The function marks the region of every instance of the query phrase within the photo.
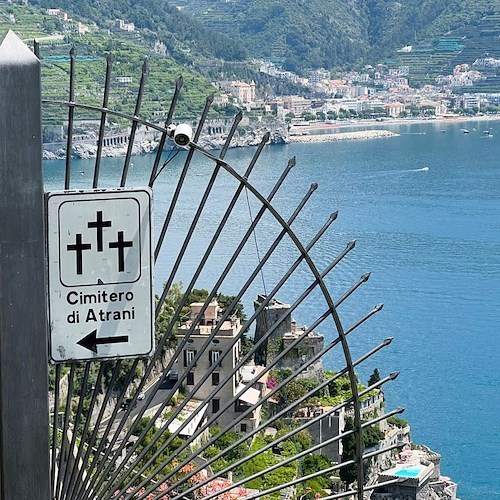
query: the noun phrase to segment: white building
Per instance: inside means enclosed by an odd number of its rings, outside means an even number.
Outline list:
[[[121,19],[116,19],[115,22],[116,27],[122,31],[133,32],[135,31],[135,27],[134,23],[128,23]]]

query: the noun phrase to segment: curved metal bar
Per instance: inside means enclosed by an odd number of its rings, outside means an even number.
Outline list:
[[[158,149],[151,173],[149,183],[148,182],[149,187],[152,187],[157,176],[158,169],[160,160],[167,137],[167,133],[166,129],[172,122],[173,115],[180,93],[183,83],[183,79],[181,75],[176,82],[174,94],[172,99],[167,117],[165,121],[165,129],[162,134],[160,141],[158,145]]]
[[[320,278],[319,285],[330,308],[332,316],[342,341],[342,345],[347,365],[349,368],[350,381],[354,396],[357,392],[355,380],[355,375],[352,369],[352,361],[340,320],[337,314],[332,300],[325,285]],[[362,449],[361,436],[361,426],[358,408],[357,417],[355,412],[355,429],[358,431],[356,437],[357,457],[361,456]],[[160,127],[149,122],[117,112],[109,112],[113,115],[131,119],[137,123],[144,123],[163,132],[165,127]],[[58,103],[67,105],[71,109],[78,107],[98,110],[102,112],[102,108],[76,104],[70,98],[70,102],[54,101],[50,101],[49,104],[53,104]],[[219,160],[218,164],[225,169],[241,182],[246,182],[228,164]],[[277,221],[285,228],[284,222],[270,204],[265,208],[268,208]],[[290,229],[290,236],[295,245],[302,254],[305,250]],[[206,156],[217,162],[217,159],[196,144],[192,144],[193,148],[201,152]],[[305,258],[313,274],[317,275],[318,273],[310,257],[306,255]],[[360,463],[358,469],[358,483],[361,482],[360,490],[363,490],[362,480],[363,476],[362,463]],[[246,187],[262,202],[262,197],[257,190],[247,183]],[[357,404],[354,405],[356,410],[359,405],[359,399]],[[264,206],[266,202],[264,198]]]
[[[348,369],[343,369],[330,378],[322,382],[316,387],[278,413],[249,433],[241,438],[217,455],[207,460],[204,466],[209,465],[229,451],[235,448],[252,436],[256,435],[275,421],[284,416],[293,408],[301,404],[316,393],[326,387],[333,381],[344,375]],[[292,380],[318,359],[322,357],[339,343],[338,338],[325,347],[316,355],[274,388],[260,400],[256,404],[252,405],[235,420],[234,424],[236,424],[257,408],[266,402],[279,392]],[[390,343],[391,339],[387,339],[364,355],[353,364],[356,366],[367,359]],[[219,437],[233,427],[233,424],[222,430],[218,435],[212,438],[198,449],[196,453],[201,453],[212,444],[216,442]],[[221,475],[251,458],[272,447],[272,445],[259,450],[253,454],[244,458],[220,472]],[[346,335],[350,333],[362,323],[378,312],[376,308],[361,319],[353,326],[346,331]],[[329,316],[329,309],[321,316],[315,322],[308,330],[311,331]],[[180,469],[185,463],[183,462],[167,473],[162,480],[168,480],[175,471]],[[186,476],[188,478],[200,471],[196,469]],[[280,354],[280,359],[290,351],[290,348]],[[283,438],[273,441],[273,445],[285,439]],[[310,426],[312,422],[305,423],[303,428]],[[174,487],[169,487],[166,492],[171,491]],[[302,430],[302,427],[293,431],[296,432]]]
[[[184,182],[189,167],[193,157],[194,150],[190,149],[185,160],[183,169],[177,184],[168,210],[159,235],[154,254],[154,260],[156,262],[168,228]],[[198,140],[200,136],[212,102],[213,100],[213,96],[209,96],[206,100],[205,106],[197,128],[195,133],[194,140]]]
[[[354,425],[358,432],[356,435],[356,456],[360,458],[363,454],[363,447],[361,423],[360,403],[358,394],[356,374],[353,369],[352,363],[352,359],[340,319],[336,310],[329,292],[310,256],[306,254],[306,260],[309,267],[315,278],[319,280],[319,284],[322,293],[328,305],[331,309],[332,317],[341,340],[344,357],[349,368],[349,375],[352,393],[354,397]],[[237,179],[246,184],[248,189],[263,203],[265,203],[265,199],[258,190],[226,163],[221,165]],[[359,460],[357,471],[358,485],[360,489],[358,496],[358,500],[363,500],[363,496],[362,492],[364,479],[363,462]],[[305,252],[304,247],[294,233],[290,230],[289,235],[297,248],[301,253]],[[268,207],[278,222],[285,228],[286,223],[281,216],[273,207]],[[209,158],[214,158],[211,154],[203,148],[196,144],[192,144],[192,147],[196,149]]]

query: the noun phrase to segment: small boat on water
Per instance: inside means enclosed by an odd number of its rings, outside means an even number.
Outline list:
[[[469,132],[469,130],[464,128],[461,129],[461,130],[464,134],[468,134]]]
[[[483,132],[483,136],[488,137],[493,137],[493,135],[491,131],[489,130],[484,130]]]

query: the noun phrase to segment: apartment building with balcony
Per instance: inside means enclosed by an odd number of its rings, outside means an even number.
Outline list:
[[[183,387],[185,394],[192,399],[204,402],[202,409],[208,416],[217,414],[230,401],[235,399],[231,406],[217,417],[214,425],[221,428],[228,426],[243,412],[260,400],[266,389],[266,377],[259,378],[259,374],[265,367],[247,364],[235,370],[236,366],[242,358],[242,325],[239,317],[235,313],[221,322],[223,310],[217,301],[213,301],[206,308],[198,322],[194,324],[204,305],[203,303],[192,303],[188,320],[179,327],[176,337],[180,342],[192,330],[187,342],[173,367],[179,374],[187,372]],[[260,407],[257,407],[233,428],[238,432],[247,432],[257,427],[260,423]],[[209,374],[199,387],[196,387],[207,373]],[[220,389],[215,395],[211,396],[215,388]],[[209,339],[216,328],[215,336]]]

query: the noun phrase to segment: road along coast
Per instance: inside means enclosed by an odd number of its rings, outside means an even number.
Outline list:
[[[289,135],[289,142],[294,143],[308,143],[329,142],[347,140],[356,140],[380,138],[395,137],[400,135],[396,133],[388,130],[362,130],[364,131],[342,132],[333,134],[297,135]]]

